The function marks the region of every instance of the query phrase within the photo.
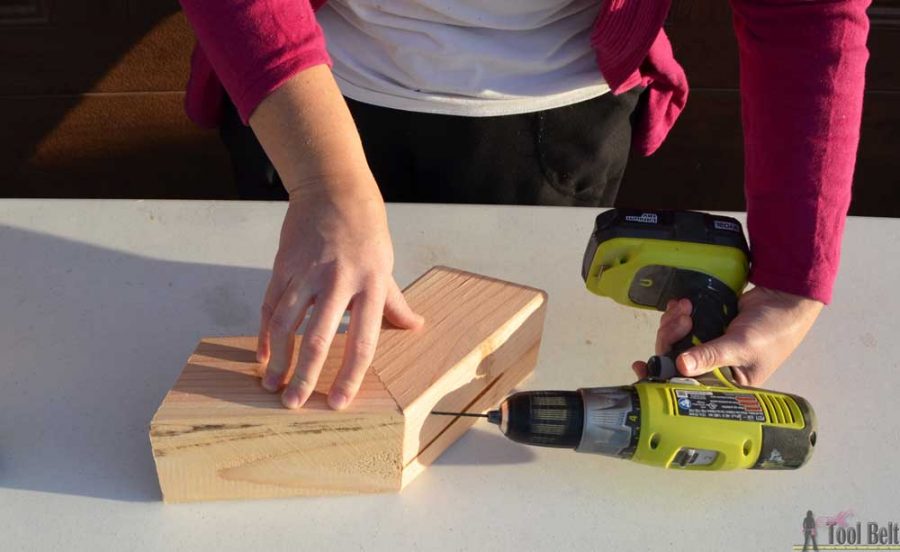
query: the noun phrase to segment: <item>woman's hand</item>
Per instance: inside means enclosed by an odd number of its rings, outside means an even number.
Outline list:
[[[821,302],[796,295],[760,287],[756,287],[740,297],[739,312],[722,337],[692,348],[678,356],[675,368],[685,377],[693,377],[723,366],[732,366],[736,383],[745,386],[759,386],[784,362],[803,340],[824,306]],[[670,301],[661,319],[656,342],[656,354],[664,354],[676,342],[690,333],[692,325],[690,301],[684,299],[677,301]],[[638,360],[632,367],[639,377],[646,377],[647,363]]]
[[[281,401],[290,408],[300,408],[312,394],[344,312],[350,308],[351,317],[342,365],[327,398],[331,407],[341,409],[353,399],[374,356],[383,314],[394,324],[403,328],[415,328],[424,322],[410,310],[392,276],[393,255],[383,201],[367,163],[355,124],[328,67],[320,64],[295,74],[264,100],[250,117],[251,126],[282,180],[290,198],[272,274],[263,305],[257,352],[258,361],[266,367],[262,386],[274,392],[286,384]],[[290,376],[295,333],[310,308],[312,312],[301,344],[296,368]]]
[[[350,175],[346,187],[333,182],[326,186],[310,185],[292,194],[284,221],[272,276],[263,302],[257,357],[266,367],[263,385],[267,390],[276,391],[286,384],[281,401],[289,408],[300,408],[312,394],[345,310],[351,309],[349,330],[341,368],[328,396],[328,404],[335,409],[344,408],[355,396],[374,355],[384,314],[388,321],[401,328],[417,329],[424,321],[410,309],[392,276],[393,254],[383,201],[370,175],[368,183],[355,182],[360,176]],[[296,331],[310,308],[312,312],[301,344],[297,364],[289,381]]]

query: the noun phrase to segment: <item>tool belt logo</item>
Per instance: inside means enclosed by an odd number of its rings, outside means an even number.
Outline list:
[[[852,510],[844,510],[832,516],[815,516],[812,511],[807,511],[806,515],[802,520],[802,528],[804,540],[803,544],[793,545],[792,550],[809,551],[818,551],[820,546],[827,550],[900,550],[900,523],[893,521],[882,523],[872,521],[850,520],[856,516]]]

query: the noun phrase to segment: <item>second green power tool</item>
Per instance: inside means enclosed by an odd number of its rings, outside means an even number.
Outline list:
[[[664,311],[669,300],[687,298],[692,303],[692,332],[665,354],[648,359],[649,376],[629,386],[578,389],[574,391],[530,391],[513,394],[487,416],[508,438],[524,444],[565,448],[623,458],[658,467],[701,470],[756,469],[793,469],[802,466],[810,457],[816,441],[816,419],[811,405],[798,395],[738,386],[726,366],[697,378],[678,377],[674,359],[691,346],[720,337],[737,313],[738,299],[748,281],[749,251],[740,223],[733,218],[688,211],[648,211],[613,209],[598,215],[584,258],[581,274],[589,291],[625,305]]]

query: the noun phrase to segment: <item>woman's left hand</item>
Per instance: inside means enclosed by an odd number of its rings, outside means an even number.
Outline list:
[[[819,301],[767,288],[757,287],[742,295],[739,301],[739,312],[722,337],[694,347],[678,356],[676,366],[679,373],[687,377],[694,377],[719,367],[732,366],[736,382],[743,386],[758,386],[771,376],[799,345],[816,320],[824,305]],[[690,333],[692,325],[690,300],[683,299],[678,301],[670,301],[661,319],[656,342],[656,354],[664,354],[676,342]],[[646,362],[638,361],[631,366],[639,377],[645,377],[647,372]]]

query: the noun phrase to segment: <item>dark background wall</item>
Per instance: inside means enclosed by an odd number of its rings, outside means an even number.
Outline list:
[[[193,37],[174,0],[0,0],[0,197],[231,198],[236,197],[228,161],[215,133],[195,128],[182,114],[183,91]],[[678,58],[685,67],[692,86],[690,101],[677,126],[657,155],[631,162],[619,203],[643,206],[743,210],[741,133],[739,111],[737,53],[728,4],[725,0],[675,0],[666,26]],[[851,214],[900,217],[900,0],[875,0],[869,12],[872,28],[862,136]]]

